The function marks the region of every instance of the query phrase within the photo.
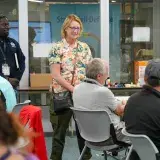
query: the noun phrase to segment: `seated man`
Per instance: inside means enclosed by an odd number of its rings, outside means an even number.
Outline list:
[[[17,103],[15,92],[11,84],[4,78],[0,76],[0,89],[4,96],[6,105],[6,110],[9,112],[11,112],[14,107]]]
[[[142,134],[146,135],[151,139],[158,149],[160,152],[160,60],[153,60],[149,61],[147,66],[145,70],[145,75],[144,80],[146,84],[143,87],[141,91],[132,95],[127,102],[125,109],[124,115],[124,119],[126,127],[126,129],[129,133],[138,134]],[[132,153],[131,159],[138,159],[136,155]]]
[[[120,101],[118,102],[114,96],[114,94],[106,87],[104,87],[105,82],[108,76],[108,67],[106,62],[98,58],[96,58],[91,61],[88,64],[86,68],[86,77],[85,81],[75,87],[73,93],[73,97],[74,107],[81,107],[92,110],[101,109],[105,110],[109,113],[112,123],[113,123],[117,133],[117,138],[121,141],[123,137],[121,133],[121,129],[123,128],[124,124],[121,120],[120,122],[120,116],[123,115],[124,107],[125,107],[125,103]]]

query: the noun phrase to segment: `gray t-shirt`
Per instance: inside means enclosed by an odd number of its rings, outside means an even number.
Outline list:
[[[89,109],[94,110],[98,109],[98,110],[102,109],[107,111],[115,128],[117,129],[122,128],[124,124],[120,122],[120,117],[115,114],[114,112],[116,108],[118,103],[119,103],[114,96],[114,95],[108,88],[103,86],[96,81],[91,79],[86,79],[89,81],[96,83],[96,84],[89,83],[85,82],[83,82],[75,87],[73,93],[73,97],[74,107],[81,108]]]

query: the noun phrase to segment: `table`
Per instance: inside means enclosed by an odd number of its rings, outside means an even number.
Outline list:
[[[41,93],[41,92],[45,93],[49,93],[49,87],[21,87],[23,88],[18,88],[18,91],[21,93],[25,92],[26,94],[26,92],[29,93]],[[136,92],[142,89],[141,87],[133,87],[125,88],[127,87],[121,88],[111,88],[113,87],[109,88],[113,93],[116,92],[120,91],[123,92],[121,91],[128,92]]]
[[[124,100],[127,101],[128,100],[130,96],[116,96],[116,100],[117,99],[120,101]]]
[[[46,103],[46,97],[45,99],[46,95],[44,94],[50,93],[49,91],[49,87],[21,87],[23,88],[18,88],[19,93],[18,96],[18,102],[22,102],[21,99],[21,94],[25,93],[26,94],[30,95],[31,94],[42,94],[41,98],[42,100],[41,102],[44,106]],[[131,87],[127,88],[125,87],[123,88],[109,88],[113,93],[116,96],[121,97],[125,96],[129,96],[136,92],[140,91],[142,89],[139,87]],[[30,97],[28,95],[28,98],[25,98],[23,101],[27,99]]]
[[[23,88],[18,88],[18,91],[21,93],[49,93],[49,87],[21,87]]]
[[[46,105],[46,94],[49,93],[49,87],[21,87],[23,88],[18,88],[18,103],[22,102],[27,99],[30,99],[30,95],[33,94],[41,94],[41,103],[42,105]]]

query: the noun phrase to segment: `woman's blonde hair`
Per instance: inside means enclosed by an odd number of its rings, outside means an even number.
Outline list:
[[[80,30],[79,37],[80,37],[83,31],[83,26],[82,22],[79,17],[73,14],[71,14],[67,16],[62,26],[61,30],[61,34],[62,38],[66,38],[66,31],[65,31],[70,25],[72,21],[75,21],[79,23],[80,25]]]

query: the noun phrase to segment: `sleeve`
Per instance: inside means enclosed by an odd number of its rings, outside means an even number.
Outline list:
[[[3,93],[5,97],[6,101],[6,108],[7,112],[12,112],[13,109],[17,103],[15,92],[13,89],[13,87],[9,84],[7,84],[11,86],[9,87],[8,88],[4,93]]]
[[[86,43],[86,51],[88,54],[86,56],[87,63],[93,59],[91,51],[88,45]]]
[[[59,51],[60,47],[57,47],[56,43],[52,48],[50,52],[48,57],[49,65],[54,64],[60,64],[61,62],[61,55]]]
[[[20,69],[19,72],[19,73],[16,78],[20,80],[21,79],[23,74],[25,70],[25,57],[22,51],[18,42],[16,42],[17,52],[17,56],[19,64]]]

